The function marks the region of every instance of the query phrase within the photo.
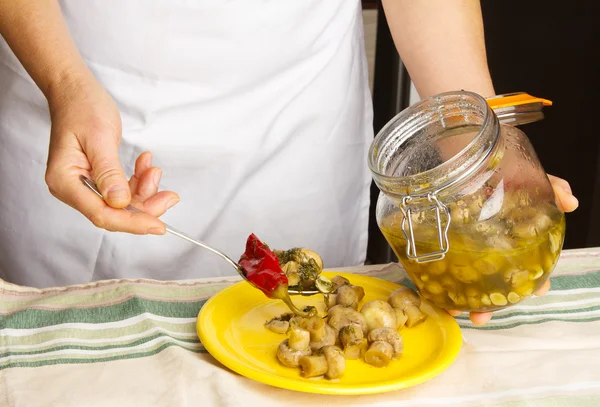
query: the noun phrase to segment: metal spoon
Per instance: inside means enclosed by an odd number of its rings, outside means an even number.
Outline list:
[[[242,267],[221,251],[213,248],[200,241],[195,239],[188,235],[176,229],[169,225],[165,224],[166,228],[166,231],[172,234],[197,245],[210,251],[219,256],[229,263],[238,273],[244,280],[249,281]],[[327,288],[323,287],[323,284],[317,284],[317,286],[321,286],[322,290],[318,288],[310,290],[301,289],[293,286],[288,288],[289,295],[294,295],[311,296],[317,294],[327,294]],[[102,199],[103,197],[94,181],[82,175],[79,177],[86,186]],[[131,205],[129,205],[122,209],[135,213],[142,213],[144,212]]]

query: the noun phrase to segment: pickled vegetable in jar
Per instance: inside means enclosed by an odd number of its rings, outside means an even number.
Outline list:
[[[552,186],[526,135],[516,127],[501,122],[486,100],[477,94],[462,91],[445,93],[424,100],[401,112],[380,131],[372,143],[369,154],[369,165],[380,192],[376,211],[378,226],[424,299],[444,309],[481,312],[498,310],[523,301],[536,292],[549,277],[559,258],[565,236],[565,217],[556,204]],[[522,110],[530,120],[531,114]]]

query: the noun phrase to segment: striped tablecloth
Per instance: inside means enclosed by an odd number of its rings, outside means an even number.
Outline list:
[[[399,392],[359,397],[326,396],[291,392],[248,380],[224,368],[205,351],[195,332],[196,316],[207,298],[236,280],[168,282],[144,280],[113,280],[84,285],[40,290],[0,282],[0,405],[13,407],[72,406],[261,406],[315,406],[327,403],[336,406],[494,406],[513,407],[600,406],[600,248],[564,252],[552,279],[553,287],[547,296],[532,298],[523,304],[498,313],[487,326],[476,328],[463,316],[457,318],[463,330],[464,346],[456,362],[445,372],[427,383]],[[395,264],[342,270],[368,274],[394,281],[405,282],[404,271]]]

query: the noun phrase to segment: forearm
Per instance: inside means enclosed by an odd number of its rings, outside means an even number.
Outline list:
[[[475,92],[487,98],[495,94],[487,64],[482,17],[479,0],[382,0],[388,23],[398,51],[414,83],[419,95],[423,98],[442,92],[462,89]]]
[[[72,85],[75,81],[84,80],[92,76],[83,59],[76,48],[63,17],[57,0],[0,0],[0,32],[16,56],[48,100],[55,96],[57,90]]]

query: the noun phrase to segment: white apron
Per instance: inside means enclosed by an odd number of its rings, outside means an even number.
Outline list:
[[[322,254],[326,267],[359,265],[364,262],[367,240],[370,176],[367,166],[367,150],[372,137],[372,115],[359,0],[221,0],[61,0],[61,6],[75,42],[92,71],[118,104],[122,115],[123,137],[119,154],[127,176],[132,175],[136,157],[145,150],[153,152],[154,164],[163,168],[161,188],[177,191],[182,200],[161,219],[177,228],[222,250],[237,261],[251,232],[274,248],[309,247]],[[215,255],[174,236],[138,236],[99,230],[79,213],[51,196],[44,181],[50,126],[46,101],[3,40],[0,51],[0,278],[19,284],[41,287],[82,283],[101,279],[122,278],[186,279],[236,274],[230,266]]]

